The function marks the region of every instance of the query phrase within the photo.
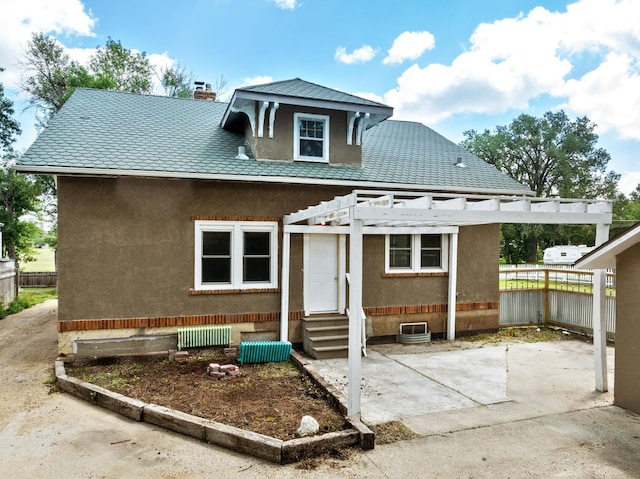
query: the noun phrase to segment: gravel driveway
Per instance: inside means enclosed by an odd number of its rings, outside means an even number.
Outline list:
[[[213,446],[141,423],[134,422],[64,394],[49,394],[45,383],[50,377],[56,353],[55,321],[58,301],[52,300],[0,321],[0,469],[2,477],[15,478],[190,478],[240,477],[245,478],[343,477],[358,478],[465,478],[516,477],[625,478],[640,477],[640,416],[611,405],[612,394],[596,395],[588,384],[593,365],[588,345],[559,349],[509,346],[509,387],[511,402],[416,417],[405,423],[425,437],[379,446],[373,451],[352,451],[343,459],[330,458],[317,462],[279,466]],[[528,409],[528,418],[517,416]],[[553,401],[553,408],[544,408]]]

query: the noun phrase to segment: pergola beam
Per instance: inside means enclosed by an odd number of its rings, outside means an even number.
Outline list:
[[[354,206],[357,201],[357,195],[354,193],[351,194],[335,198],[331,201],[323,202],[318,205],[310,207],[288,215],[283,218],[284,225],[297,223],[301,221],[306,221],[311,218],[318,217],[347,208]]]
[[[379,208],[354,206],[354,217],[366,221],[368,225],[377,222],[413,222],[459,224],[514,223],[565,224],[599,224],[611,222],[611,213],[582,213],[551,211],[532,211],[531,209],[503,210],[439,209],[401,208]]]

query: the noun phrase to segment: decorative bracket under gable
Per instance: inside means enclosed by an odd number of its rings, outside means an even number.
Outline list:
[[[269,138],[273,138],[274,124],[277,109],[279,108],[279,103],[277,102],[273,102],[269,110],[269,119],[268,117],[269,125],[269,130],[268,134]]]
[[[258,137],[263,137],[264,135],[264,124],[265,112],[270,102],[264,101],[260,102],[260,106],[258,120]]]
[[[255,108],[256,102],[252,100],[247,100],[243,99],[237,101],[231,108],[232,113],[244,113],[248,118],[251,128],[251,132],[253,136],[256,136],[256,127]]]
[[[358,121],[357,133],[356,140],[356,145],[360,146],[362,142],[362,136],[364,131],[370,122],[370,113],[365,113],[364,116],[360,117]]]
[[[349,122],[348,120],[347,135],[347,145],[352,145],[353,143],[353,134],[355,123],[360,116],[360,112],[349,112],[348,114]]]

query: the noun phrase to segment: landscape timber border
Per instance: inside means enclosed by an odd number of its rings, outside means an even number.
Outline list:
[[[287,464],[318,456],[330,451],[358,445],[364,450],[375,448],[375,434],[357,418],[344,417],[351,429],[309,437],[303,437],[285,441],[268,436],[199,417],[161,406],[137,400],[67,375],[65,367],[65,360],[59,359],[55,361],[56,384],[59,390],[119,414],[135,421],[148,423],[213,444],[279,464]],[[308,368],[309,364],[299,353],[293,351],[291,357],[294,363],[310,377],[327,395],[344,416],[346,408],[345,400],[339,392],[320,377],[316,371]]]

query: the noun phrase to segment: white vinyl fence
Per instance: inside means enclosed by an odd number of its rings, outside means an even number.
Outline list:
[[[15,296],[15,278],[16,274],[15,261],[10,259],[0,258],[0,306],[5,306],[12,302]]]
[[[592,288],[593,272],[584,270],[576,270],[569,266],[527,265],[500,265],[500,326],[547,324],[592,334],[592,307],[593,301]],[[607,334],[610,339],[615,338],[615,271],[608,271],[606,302]]]

